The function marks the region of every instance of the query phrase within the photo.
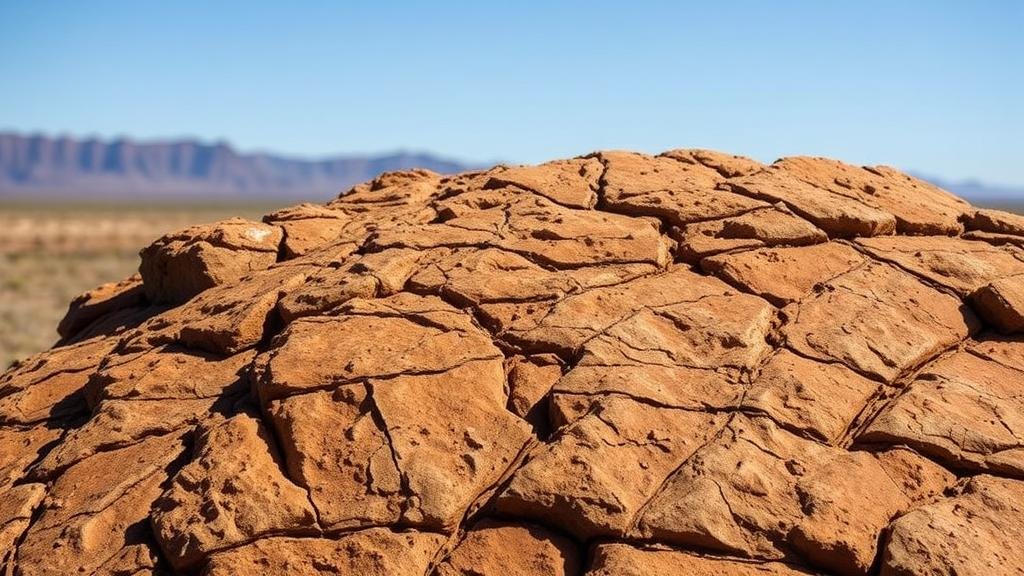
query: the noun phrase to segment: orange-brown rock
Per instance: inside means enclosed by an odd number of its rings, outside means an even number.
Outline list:
[[[6,575],[14,572],[15,562],[14,553],[17,543],[31,523],[34,511],[45,497],[46,491],[45,485],[36,483],[19,485],[6,489],[0,502],[0,567]]]
[[[383,528],[372,528],[366,530],[342,534],[337,539],[311,538],[268,537],[240,547],[213,554],[202,576],[232,576],[240,574],[285,574],[297,576],[312,576],[328,574],[344,576],[421,576],[426,572],[437,550],[445,540],[443,536],[427,532],[393,532]]]
[[[41,511],[19,544],[16,559],[19,573],[27,576],[42,575],[65,575],[71,573],[149,573],[156,567],[159,556],[150,526],[150,519],[155,502],[176,468],[185,448],[181,435],[153,436],[136,445],[97,454],[85,459],[64,471],[50,486]]]
[[[486,332],[473,324],[472,317],[437,298],[402,294],[379,300],[353,300],[334,316],[295,320],[256,364],[254,385],[278,431],[291,475],[310,490],[312,501],[323,511],[321,518],[327,529],[398,523],[440,530],[453,528],[482,489],[497,481],[528,441],[527,424],[504,409],[507,401],[503,357]],[[436,414],[449,414],[451,420],[439,420]]]
[[[1021,392],[1024,372],[982,357],[968,350],[953,354],[927,366],[901,394],[886,405],[859,437],[864,442],[896,442],[912,446],[955,469],[988,470],[1024,478],[1024,396]],[[1017,354],[1024,358],[1024,343],[1015,344]]]
[[[460,306],[472,305],[479,310],[482,320],[492,325],[520,311],[532,314],[537,310],[545,309],[570,296],[593,288],[612,287],[633,279],[661,271],[656,264],[620,264],[604,266],[587,266],[562,270],[554,270],[534,263],[520,255],[497,249],[457,249],[450,252],[438,252],[435,259],[427,261],[409,280],[409,290],[419,293],[438,294]]]
[[[1024,236],[1024,216],[997,210],[981,209],[973,212],[966,221],[968,230],[1011,237],[1016,236]]]
[[[674,576],[682,574],[693,576],[798,576],[812,573],[778,562],[749,560],[735,557],[715,556],[689,552],[678,551],[663,547],[638,547],[626,544],[611,543],[597,545],[594,550],[591,568],[586,572],[586,576]]]
[[[842,243],[831,242],[812,246],[758,249],[708,257],[702,260],[700,264],[702,269],[721,278],[732,285],[760,296],[780,307],[800,300],[809,295],[814,287],[841,275],[866,262],[866,258],[852,248]]]
[[[147,437],[190,429],[218,412],[226,410],[246,392],[241,373],[254,356],[250,351],[223,360],[206,353],[194,353],[182,348],[163,346],[143,352],[110,355],[104,359],[97,371],[91,375],[85,389],[86,399],[91,409],[91,416],[87,422],[65,434],[61,443],[45,455],[32,470],[31,477],[48,478],[76,462],[93,454],[134,444]]]
[[[443,251],[423,253],[415,250],[397,249],[357,256],[343,256],[333,248],[312,253],[308,258],[295,260],[301,266],[304,260],[315,261],[324,266],[310,275],[302,285],[287,291],[278,303],[277,310],[282,320],[289,323],[297,318],[323,314],[344,304],[354,298],[371,298],[386,297],[401,291],[409,280],[410,276],[442,256]],[[329,260],[323,261],[323,256],[329,256]]]
[[[673,149],[659,155],[670,158],[686,164],[698,164],[716,171],[724,178],[731,178],[756,172],[764,168],[763,164],[752,159],[738,155],[734,155],[706,149]]]
[[[824,243],[828,240],[828,236],[812,224],[794,215],[783,206],[748,211],[740,215],[719,220],[706,221],[685,225],[672,234],[679,243],[678,253],[683,260],[697,263],[702,258],[724,252],[741,251],[768,246],[800,246]]]
[[[141,252],[140,274],[143,280],[143,286],[149,301],[181,303],[208,288],[238,279],[255,270],[265,269],[276,261],[282,234],[281,228],[235,218],[207,226],[199,226],[164,236]]]
[[[566,268],[600,264],[645,263],[664,265],[669,259],[670,240],[660,233],[655,219],[637,218],[594,210],[577,210],[565,207],[543,197],[513,188],[502,188],[497,191],[488,189],[467,192],[437,201],[438,219],[432,223],[380,230],[372,234],[365,248],[372,252],[393,248],[424,250],[435,248],[490,247],[518,254],[535,263],[556,268]],[[496,204],[494,198],[500,195],[506,199]]]
[[[937,290],[890,266],[872,263],[818,285],[811,296],[791,306],[787,311],[792,318],[781,330],[788,347],[798,354],[823,362],[839,362],[870,377],[889,382],[930,360],[946,349],[959,343],[978,330],[977,318],[961,300]]]
[[[315,534],[319,532],[316,515],[305,490],[292,483],[282,472],[278,453],[268,432],[259,420],[244,413],[211,425],[199,434],[191,461],[174,476],[171,484],[155,502],[152,514],[152,522],[156,537],[167,558],[175,568],[183,569],[193,566],[215,551],[247,543],[261,537],[287,531],[297,534]]]
[[[586,414],[564,427],[548,444],[539,446],[528,455],[525,464],[514,472],[508,484],[497,496],[496,509],[505,514],[528,517],[554,524],[582,539],[600,536],[623,536],[627,534],[643,506],[658,490],[667,477],[720,427],[721,416],[694,411],[658,408],[624,398],[610,397],[597,402]]]
[[[66,433],[59,444],[52,449],[32,469],[30,477],[40,479],[50,478],[72,465],[95,454],[135,444],[150,436],[167,434],[194,426],[214,414],[215,401],[211,399],[181,399],[172,401],[133,401],[111,400],[102,402],[93,412],[92,416],[85,424]]]
[[[498,167],[486,174],[489,178],[484,187],[490,189],[498,189],[508,186],[516,187],[542,196],[556,203],[573,208],[592,208],[597,202],[597,193],[600,185],[599,180],[604,169],[603,164],[597,159],[592,157],[569,160],[554,161],[543,165],[540,170],[530,166],[508,167]]]
[[[1024,332],[1024,273],[1016,276],[1010,276],[997,279],[976,290],[971,296],[971,301],[975,309],[984,321],[998,331],[1007,334]]]
[[[401,294],[380,300],[360,299],[352,301],[336,315],[305,318],[294,321],[256,362],[256,391],[264,401],[341,385],[379,379],[393,379],[402,375],[441,373],[477,361],[501,362],[502,355],[487,333],[473,323],[471,316],[437,298]]]
[[[26,478],[28,471],[36,461],[45,456],[54,448],[54,444],[61,436],[62,432],[61,428],[53,428],[42,425],[38,425],[31,427],[19,427],[7,426],[0,429],[0,492],[15,482]]]
[[[986,243],[951,237],[899,237],[861,239],[856,242],[873,256],[879,259],[891,262],[935,285],[949,289],[961,296],[967,296],[992,281],[1024,273],[1024,251],[1012,246],[997,247]]]
[[[336,200],[325,206],[305,204],[276,212],[265,217],[264,222],[280,227],[283,231],[281,254],[287,259],[306,255],[328,247],[340,253],[351,254],[363,243],[368,235],[377,230],[427,223],[437,215],[428,202],[442,183],[441,176],[426,170],[414,170],[406,172],[385,174],[370,182],[356,186]]]
[[[745,390],[742,407],[751,412],[762,412],[781,425],[793,430],[798,430],[829,443],[837,443],[881,388],[880,384],[837,363],[821,363],[784,349],[778,352],[764,364],[759,374]]]
[[[68,312],[57,327],[58,333],[65,338],[81,332],[98,320],[112,313],[142,305],[145,301],[143,285],[141,276],[135,275],[122,281],[105,284],[78,296],[70,303]]]
[[[896,221],[897,231],[904,234],[958,234],[964,229],[959,219],[969,211],[969,205],[953,195],[930,184],[885,166],[858,167],[825,158],[793,157],[779,160],[774,166],[820,189],[826,190],[835,195],[873,206],[892,214]]]
[[[421,170],[385,174],[324,203],[277,210],[258,223],[235,219],[169,234],[143,251],[140,275],[87,292],[71,303],[56,346],[0,373],[0,574],[15,576],[50,574],[151,575],[297,574],[302,575],[795,575],[1024,574],[1024,401],[1024,217],[972,207],[941,190],[886,167],[859,167],[819,158],[786,158],[771,164],[705,150],[671,150],[657,156],[608,151],[534,166],[503,166],[449,177]]]
[[[223,285],[202,292],[184,304],[153,316],[140,326],[128,332],[124,337],[122,348],[129,351],[145,351],[160,345],[175,344],[198,351],[206,351],[220,355],[231,355],[254,347],[265,337],[267,332],[280,318],[278,307],[279,300],[290,290],[301,286],[313,271],[311,266],[277,266],[247,276],[240,284]]]
[[[87,410],[85,403],[85,389],[90,377],[104,356],[110,353],[118,343],[114,338],[95,338],[84,342],[52,349],[32,357],[0,376],[0,424],[11,425],[29,425],[46,421],[56,421],[77,415]]]
[[[250,364],[254,356],[252,351],[242,352],[227,358],[221,358],[206,352],[171,346],[160,346],[139,352],[120,354],[108,356],[90,379],[86,391],[90,405],[94,406],[104,400],[188,400],[237,395],[243,391],[242,373]]]
[[[1024,538],[1024,482],[982,475],[971,478],[957,496],[914,510],[893,522],[882,559],[881,574],[887,576],[906,576],[922,574],[995,574],[1018,575],[1024,573],[1024,551],[1019,544]]]
[[[340,209],[336,210],[325,206],[302,204],[267,215],[263,220],[278,227],[283,231],[282,252],[285,257],[290,259],[303,256],[327,246],[346,256],[351,255],[359,247],[355,239],[349,241],[339,240],[350,235],[356,235],[363,237],[373,229],[367,218],[358,214],[353,215]]]
[[[698,161],[681,161],[672,156],[653,157],[627,152],[610,152],[599,155],[606,168],[603,178],[604,204],[617,212],[633,215],[659,216],[677,227],[691,223],[737,216],[758,208],[767,207],[768,203],[716,188],[725,179],[717,170]]]
[[[703,547],[737,555],[768,560],[782,560],[795,553],[814,565],[834,573],[861,574],[868,572],[877,553],[877,540],[891,520],[916,505],[916,496],[896,474],[901,468],[887,469],[881,461],[870,454],[830,448],[785,432],[768,419],[737,416],[715,439],[700,448],[680,468],[642,512],[637,527],[639,535],[681,545]],[[951,483],[953,476],[920,458],[929,475],[946,476]]]
[[[510,576],[529,576],[542,574],[556,576],[566,576],[579,573],[582,561],[575,542],[564,536],[535,525],[516,523],[502,523],[486,520],[478,523],[468,530],[461,541],[439,566],[434,573],[438,576],[456,576],[468,574],[502,574]]]
[[[557,356],[550,354],[530,356],[514,356],[510,358],[507,365],[509,390],[508,409],[534,426],[535,430],[542,431],[547,430],[547,416],[550,405],[549,392],[562,376],[562,367]]]
[[[781,163],[756,173],[727,181],[722,186],[736,193],[774,203],[781,202],[791,211],[811,222],[831,237],[850,237],[892,234],[896,227],[895,216],[882,210],[876,203],[860,198],[855,198],[820,187],[801,179],[799,174],[787,170],[787,165]]]
[[[741,301],[745,298],[717,279],[702,276],[682,267],[671,267],[667,271],[654,275],[640,277],[626,282],[577,291],[563,298],[550,301],[500,302],[480,306],[481,313],[500,335],[527,350],[561,353],[577,352],[584,343],[625,321],[634,321],[642,311],[660,317],[657,311],[666,310],[667,324],[672,324],[672,307],[679,316],[699,312],[706,306],[696,306],[696,311],[690,312],[689,304],[700,303],[704,298],[718,297],[725,301]],[[763,314],[767,304],[756,307],[755,314]]]

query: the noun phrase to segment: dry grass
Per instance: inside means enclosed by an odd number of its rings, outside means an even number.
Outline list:
[[[14,361],[50,347],[57,338],[55,328],[74,296],[100,284],[121,279],[134,273],[138,265],[138,251],[164,233],[193,224],[216,221],[231,216],[240,216],[255,219],[276,207],[265,205],[141,205],[137,206],[0,203],[0,370]]]

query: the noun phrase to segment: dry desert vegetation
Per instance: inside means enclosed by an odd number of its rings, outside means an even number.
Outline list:
[[[657,156],[612,151],[530,167],[504,167],[447,177],[423,170],[386,174],[328,203],[278,210],[256,220],[231,219],[166,234],[141,251],[140,274],[78,297],[59,324],[62,342],[0,376],[0,569],[23,576],[62,574],[623,576],[628,575],[1019,575],[1024,566],[1024,216],[980,208],[887,167],[859,167],[821,158],[787,158],[767,166],[749,159],[701,150],[676,150]]]

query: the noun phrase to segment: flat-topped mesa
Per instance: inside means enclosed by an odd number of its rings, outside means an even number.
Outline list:
[[[0,573],[21,575],[84,574],[632,575],[709,574],[1024,574],[1024,393],[1024,217],[970,206],[944,191],[887,167],[858,167],[820,158],[786,158],[771,164],[704,150],[673,150],[657,156],[617,152],[447,176],[421,170],[385,174],[322,205],[306,204],[273,212],[258,223],[234,219],[169,234],[142,251],[140,275],[87,292],[71,303],[57,346],[0,374]]]

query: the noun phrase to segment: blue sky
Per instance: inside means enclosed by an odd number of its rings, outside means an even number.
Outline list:
[[[139,138],[197,137],[230,141],[242,150],[268,150],[307,156],[402,149],[425,150],[473,161],[533,162],[605,148],[628,148],[654,152],[675,147],[708,147],[746,154],[765,161],[791,154],[827,155],[859,163],[886,163],[950,179],[976,177],[995,184],[1024,185],[1024,3],[1011,1],[723,2],[415,2],[105,1],[0,0],[0,129]]]

